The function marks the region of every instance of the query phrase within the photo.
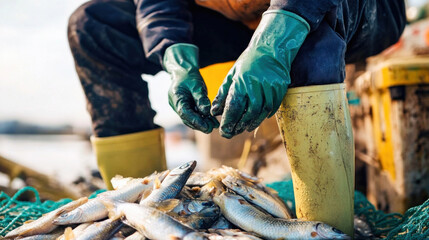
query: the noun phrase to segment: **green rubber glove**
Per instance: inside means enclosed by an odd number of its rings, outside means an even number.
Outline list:
[[[180,117],[185,125],[193,129],[199,130],[205,133],[210,133],[213,129],[219,127],[219,122],[210,113],[210,108],[211,106],[209,98],[207,96],[207,89],[204,81],[199,71],[198,56],[198,47],[191,44],[185,44],[179,43],[171,46],[166,49],[163,59],[163,66],[166,71],[171,74],[172,82],[168,94],[169,104]]]
[[[211,111],[214,116],[222,115],[220,133],[223,137],[230,138],[246,130],[250,132],[257,128],[263,120],[274,115],[280,105],[290,83],[290,68],[292,62],[310,30],[309,24],[301,17],[293,13],[282,10],[269,10],[264,13],[260,23],[253,35],[248,46],[238,59],[228,74],[215,97]]]

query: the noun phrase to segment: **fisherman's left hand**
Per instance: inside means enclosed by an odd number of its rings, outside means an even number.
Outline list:
[[[274,115],[279,107],[290,83],[290,78],[289,74],[291,64],[310,29],[306,21],[295,14],[281,10],[272,10],[264,13],[261,22],[255,32],[247,48],[238,59],[228,74],[218,92],[211,109],[213,116],[222,115],[220,129],[220,133],[223,137],[230,138],[246,130],[250,132],[257,128],[263,120]]]

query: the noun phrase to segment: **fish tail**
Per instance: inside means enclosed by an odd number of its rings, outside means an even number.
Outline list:
[[[170,240],[181,240],[181,238],[173,235],[169,235],[168,238]]]
[[[180,204],[180,200],[178,199],[168,199],[161,202],[157,203],[154,204],[154,207],[164,212],[168,212],[175,208],[176,207]]]
[[[67,227],[64,232],[64,239],[67,240],[74,240],[75,238],[74,234],[71,227]]]
[[[17,229],[13,230],[7,234],[6,235],[3,239],[13,239],[19,235],[17,230],[15,230]]]
[[[158,175],[155,176],[154,185],[154,189],[159,189],[161,186],[161,181],[159,179]]]

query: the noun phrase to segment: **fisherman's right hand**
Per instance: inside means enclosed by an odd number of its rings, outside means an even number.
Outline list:
[[[212,132],[213,128],[219,128],[219,122],[210,113],[211,104],[209,99],[207,96],[207,89],[203,79],[199,71],[198,56],[198,47],[191,44],[180,44],[175,44],[166,49],[163,60],[163,67],[171,76],[172,82],[168,94],[169,104],[180,117],[185,125],[191,128],[207,133]]]

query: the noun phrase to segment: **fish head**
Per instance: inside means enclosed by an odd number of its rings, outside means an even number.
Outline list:
[[[218,217],[220,213],[220,210],[218,206],[216,204],[215,206],[206,208],[202,210],[199,212],[197,213],[199,214],[206,217]]]
[[[81,222],[82,218],[83,212],[81,208],[77,208],[72,211],[68,212],[62,214],[54,220],[53,221],[54,224],[60,225],[73,223],[77,223]]]
[[[351,239],[351,238],[340,230],[333,227],[327,224],[323,223],[317,223],[315,226],[315,232],[312,232],[312,236],[315,235],[323,239]]]
[[[187,210],[192,213],[200,212],[206,209],[212,209],[218,207],[212,201],[194,200],[188,200],[190,201],[186,201],[186,205],[185,205]]]
[[[177,175],[181,175],[187,172],[191,171],[191,172],[195,169],[196,163],[195,159],[194,161],[186,162],[188,163],[183,164],[180,166],[172,170],[168,175],[172,176]],[[190,176],[190,173],[189,174]]]
[[[229,175],[222,179],[222,183],[230,189],[237,193],[241,195],[246,195],[248,192],[249,183],[246,181]]]
[[[224,192],[218,196],[214,197],[213,200],[221,209],[226,206],[237,206],[237,204],[243,205],[247,205],[249,204],[244,198],[239,195],[232,193],[228,192]]]

